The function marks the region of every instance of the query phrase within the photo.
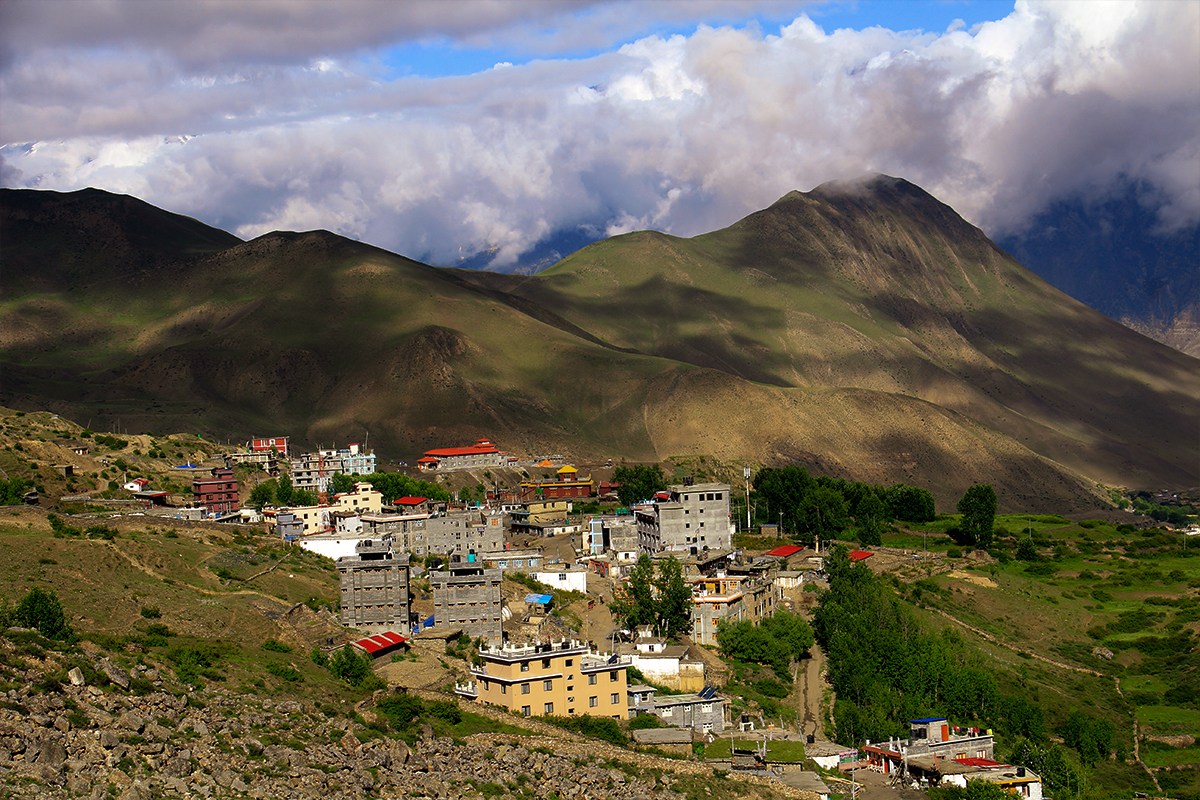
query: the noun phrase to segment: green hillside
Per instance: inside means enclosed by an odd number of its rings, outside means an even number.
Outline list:
[[[246,243],[133,200],[97,193],[32,193],[0,192],[4,261],[16,274],[0,302],[4,406],[54,411],[103,429],[191,429],[221,440],[282,431],[304,447],[366,438],[388,460],[411,460],[425,449],[489,437],[517,456],[567,452],[573,458],[655,460],[691,453],[769,464],[800,463],[833,475],[879,483],[920,483],[948,505],[972,482],[991,482],[1011,509],[1058,511],[1104,504],[1102,484],[1135,487],[1190,486],[1200,483],[1193,447],[1200,374],[1196,361],[1139,337],[1051,289],[1016,264],[946,206],[905,181],[880,177],[869,183],[795,193],[724,230],[686,240],[646,231],[598,242],[534,278],[436,268],[322,231],[269,234]]]

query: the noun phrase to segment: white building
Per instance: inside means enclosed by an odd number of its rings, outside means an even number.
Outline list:
[[[542,571],[534,573],[535,579],[546,585],[559,590],[586,593],[587,589],[587,578],[588,570],[584,568],[564,568],[563,570],[553,571]]]

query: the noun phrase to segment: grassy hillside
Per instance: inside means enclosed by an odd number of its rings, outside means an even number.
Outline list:
[[[157,233],[137,238],[106,197],[84,216],[95,223],[72,235],[70,251],[54,244],[51,225],[23,221],[3,243],[23,275],[37,272],[33,256],[42,251],[51,264],[37,280],[21,278],[0,302],[0,344],[4,357],[0,402],[16,408],[48,409],[104,429],[190,430],[223,440],[279,431],[305,447],[369,439],[385,459],[411,460],[425,449],[487,437],[520,456],[562,451],[575,459],[659,460],[687,453],[769,464],[802,463],[832,474],[877,482],[923,483],[948,505],[972,482],[992,482],[1009,509],[1062,511],[1105,503],[1099,483],[1132,487],[1200,484],[1191,443],[1200,378],[1197,362],[1142,339],[1044,286],[945,206],[904,181],[884,180],[794,194],[725,230],[686,240],[646,231],[599,242],[533,279],[438,269],[324,232],[280,233],[228,244],[174,214],[136,220]],[[105,242],[146,253],[141,269],[119,274]],[[28,212],[29,198],[1,192],[8,221]],[[91,283],[74,280],[82,269],[105,277]],[[117,207],[150,214],[127,197]]]

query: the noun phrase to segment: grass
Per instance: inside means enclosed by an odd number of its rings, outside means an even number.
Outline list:
[[[804,743],[799,741],[781,740],[767,741],[767,760],[788,763],[803,763],[806,758]],[[706,758],[726,759],[731,757],[732,749],[729,737],[724,735],[705,747],[705,754]],[[745,740],[737,740],[738,750],[757,749],[758,743]]]
[[[1191,734],[1200,736],[1200,710],[1180,708],[1173,706],[1140,706],[1137,711],[1138,723],[1143,728],[1143,732],[1153,732],[1163,734]]]

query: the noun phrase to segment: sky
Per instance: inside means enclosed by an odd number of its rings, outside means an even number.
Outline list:
[[[326,229],[434,264],[451,265],[484,251],[501,270],[564,231],[593,238],[649,228],[687,237],[723,227],[793,191],[878,172],[921,185],[993,237],[1019,233],[1049,202],[1079,196],[1101,199],[1134,183],[1164,232],[1200,222],[1200,0],[856,0],[405,0],[0,0],[0,186],[65,191],[94,187],[131,195],[249,238],[274,230]]]

